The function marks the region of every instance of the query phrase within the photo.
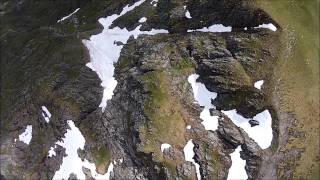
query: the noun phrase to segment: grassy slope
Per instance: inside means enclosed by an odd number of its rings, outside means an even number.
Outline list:
[[[294,179],[301,177],[311,179],[316,179],[319,175],[319,165],[317,161],[319,161],[319,100],[319,0],[273,0],[269,1],[261,0],[257,0],[257,6],[267,11],[281,26],[283,31],[281,38],[282,53],[280,57],[280,63],[275,72],[275,79],[280,80],[279,85],[279,89],[281,97],[281,106],[283,111],[292,113],[298,120],[296,126],[291,129],[295,132],[301,131],[307,134],[305,138],[295,138],[287,144],[284,151],[295,147],[306,149],[301,158],[298,162],[294,173]]]

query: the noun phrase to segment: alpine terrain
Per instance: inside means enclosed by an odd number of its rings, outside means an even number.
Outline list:
[[[319,130],[319,0],[22,0],[0,0],[1,26],[0,30],[1,52],[1,131],[0,180],[24,179],[29,180],[47,179],[132,180],[136,179],[167,180],[235,180],[320,179]]]

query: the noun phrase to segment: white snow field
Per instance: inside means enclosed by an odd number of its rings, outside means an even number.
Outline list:
[[[122,16],[136,7],[142,4],[146,0],[140,0],[131,6],[127,6],[123,8],[122,12],[118,15],[119,14],[114,14],[105,18],[101,18],[98,20],[100,24],[102,24],[104,28],[100,34],[94,35],[90,37],[90,40],[83,40],[83,42],[89,51],[91,62],[86,65],[97,73],[102,82],[102,87],[104,88],[103,97],[100,106],[104,110],[107,104],[107,101],[111,99],[113,95],[113,91],[117,85],[117,81],[113,78],[114,72],[114,63],[118,62],[123,45],[118,45],[114,42],[120,41],[125,45],[130,36],[134,36],[134,38],[141,34],[154,35],[160,33],[168,33],[168,30],[154,29],[150,31],[140,31],[141,25],[129,32],[126,28],[122,29],[118,27],[110,28],[113,22],[118,18]]]
[[[272,131],[272,120],[270,112],[266,110],[260,113],[253,117],[253,119],[259,121],[260,125],[252,127],[251,126],[248,122],[250,119],[245,118],[239,114],[237,112],[234,108],[233,110],[227,111],[221,111],[230,118],[233,122],[235,124],[239,127],[240,127],[245,130],[244,131],[248,133],[249,137],[253,139],[262,149],[264,149],[268,148],[271,144],[273,136]]]

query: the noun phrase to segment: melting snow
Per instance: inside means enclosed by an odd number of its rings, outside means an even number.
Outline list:
[[[257,27],[254,28],[266,28],[271,30],[272,31],[277,31],[277,27],[275,26],[271,23],[267,24],[264,24],[260,25]]]
[[[209,110],[210,109],[205,109],[201,112],[200,117],[203,121],[201,122],[204,126],[206,130],[210,130],[215,131],[218,127],[218,117],[220,116],[211,116]]]
[[[196,81],[199,76],[200,75],[194,74],[193,74],[188,77],[188,81],[191,85],[193,90],[194,97],[197,103],[201,106],[203,106],[209,109],[210,108],[214,108],[214,107],[211,103],[211,99],[215,99],[217,95],[217,93],[208,91],[204,84],[197,82]]]
[[[186,18],[191,19],[192,18],[190,14],[190,13],[186,8],[186,6],[184,6],[185,11],[186,9],[185,15]]]
[[[49,157],[56,156],[56,151],[55,153],[56,144],[55,147],[51,147],[48,153],[48,155]]]
[[[91,163],[86,160],[84,160],[83,165],[83,167],[85,167],[89,169],[90,169],[92,177],[97,180],[108,180],[110,179],[110,175],[113,170],[114,166],[115,161],[114,163],[111,162],[108,167],[107,172],[103,175],[100,174],[96,172],[96,167],[94,163]]]
[[[185,13],[185,17],[189,19],[191,19],[192,18],[189,11],[187,10]]]
[[[22,134],[19,135],[19,141],[25,142],[24,143],[29,145],[30,142],[32,138],[32,125],[27,125],[26,129],[25,130]]]
[[[208,27],[204,27],[200,29],[192,30],[187,30],[187,32],[192,32],[196,31],[205,32],[230,32],[232,31],[232,27],[230,26],[225,26],[221,24],[215,24]],[[258,26],[259,27],[254,27],[255,29],[262,28],[266,28],[271,30],[272,31],[277,31],[277,27],[271,23],[267,24],[263,24]],[[185,14],[186,17],[188,18],[192,18],[189,11],[187,10]],[[245,27],[244,30],[246,30],[249,28]],[[184,9],[186,9],[186,6],[184,6]],[[201,20],[200,22],[202,22]]]
[[[111,162],[109,165],[105,176],[106,176],[106,179],[109,180],[110,179],[110,175],[113,170],[114,166],[115,165]],[[98,178],[102,180],[105,178]]]
[[[81,9],[79,8],[78,8],[70,14],[64,17],[57,21],[57,23],[58,23],[65,20],[66,19],[70,17],[78,11]]]
[[[231,32],[232,28],[231,26],[226,26],[228,27],[221,25],[223,24],[217,24],[213,25],[209,27],[204,27],[201,29],[191,30],[187,30],[187,32],[192,32],[196,31],[205,32]]]
[[[165,144],[161,144],[161,150],[162,152],[166,149],[170,148],[172,146],[170,144],[164,143]]]
[[[94,68],[93,64],[90,62],[86,64],[87,67],[94,71],[96,71]]]
[[[217,93],[213,92],[211,92],[206,88],[204,84],[195,81],[200,76],[196,74],[193,74],[188,77],[188,81],[191,85],[193,90],[194,98],[199,105],[204,107],[203,111],[201,112],[200,117],[203,121],[202,123],[205,127],[206,130],[216,130],[218,126],[218,116],[211,116],[209,110],[209,109],[214,108],[216,108],[211,104],[211,100],[215,99],[217,95]]]
[[[264,149],[268,148],[271,144],[273,135],[272,132],[272,120],[271,115],[268,110],[266,110],[256,115],[253,119],[259,121],[260,124],[257,126],[251,127],[249,123],[248,122],[250,119],[245,118],[239,114],[238,114],[236,110],[234,109],[235,110],[225,111],[221,111],[230,118],[235,124],[243,129],[248,133],[249,137],[253,139],[262,149]]]
[[[236,180],[234,179],[240,180],[244,180],[248,178],[247,174],[245,170],[246,161],[240,158],[240,154],[241,148],[242,147],[238,146],[233,153],[229,154],[231,155],[232,164],[230,169],[229,170],[228,176],[227,179],[230,180]]]
[[[104,89],[102,101],[100,105],[104,111],[107,103],[107,100],[111,99],[113,95],[113,91],[117,85],[117,81],[113,78],[114,70],[114,64],[120,56],[121,49],[123,48],[123,45],[118,46],[113,42],[119,41],[125,44],[129,38],[132,34],[136,39],[138,35],[143,34],[154,35],[160,33],[168,33],[168,30],[157,30],[153,29],[150,31],[140,31],[141,25],[129,32],[126,28],[122,29],[118,27],[110,28],[114,20],[132,10],[136,7],[142,4],[146,0],[141,0],[130,6],[124,7],[121,13],[112,15],[105,18],[100,18],[99,22],[103,25],[104,29],[100,34],[94,35],[90,37],[90,40],[83,40],[83,42],[89,50],[91,61],[87,66],[97,73],[99,77],[102,81],[102,86]]]
[[[183,150],[184,152],[186,162],[187,161],[191,162],[195,165],[196,169],[197,179],[200,180],[201,178],[200,172],[200,168],[199,164],[196,163],[193,158],[195,155],[193,148],[194,148],[194,143],[193,145],[192,139],[190,139],[185,146]]]
[[[264,80],[260,80],[254,83],[254,87],[260,90],[263,84],[264,84]]]
[[[80,131],[74,124],[73,121],[69,120],[67,124],[71,127],[67,131],[65,135],[65,139],[64,137],[61,143],[61,141],[56,142],[56,144],[60,145],[66,148],[66,152],[67,156],[63,158],[63,162],[59,169],[55,174],[53,178],[54,179],[68,179],[70,174],[72,173],[76,174],[78,179],[85,179],[85,175],[82,170],[82,167],[86,167],[86,168],[90,169],[92,177],[96,179],[109,179],[110,173],[113,169],[113,165],[114,164],[110,163],[107,174],[101,175],[96,172],[96,167],[94,163],[91,163],[86,160],[82,161],[77,152],[79,148],[80,149],[84,150],[85,140]]]
[[[42,106],[42,112],[43,110],[42,115],[47,123],[49,123],[50,119],[52,115],[51,114],[45,106]]]
[[[138,22],[141,23],[143,23],[147,21],[147,18],[145,17],[141,17],[143,18],[140,18]]]

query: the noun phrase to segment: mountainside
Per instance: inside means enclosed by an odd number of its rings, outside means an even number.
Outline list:
[[[319,35],[319,0],[302,3],[297,1],[267,2],[256,0],[154,0],[82,1],[78,0],[62,1],[2,0],[0,4],[1,26],[1,150],[0,162],[2,179],[211,179],[319,179]]]

